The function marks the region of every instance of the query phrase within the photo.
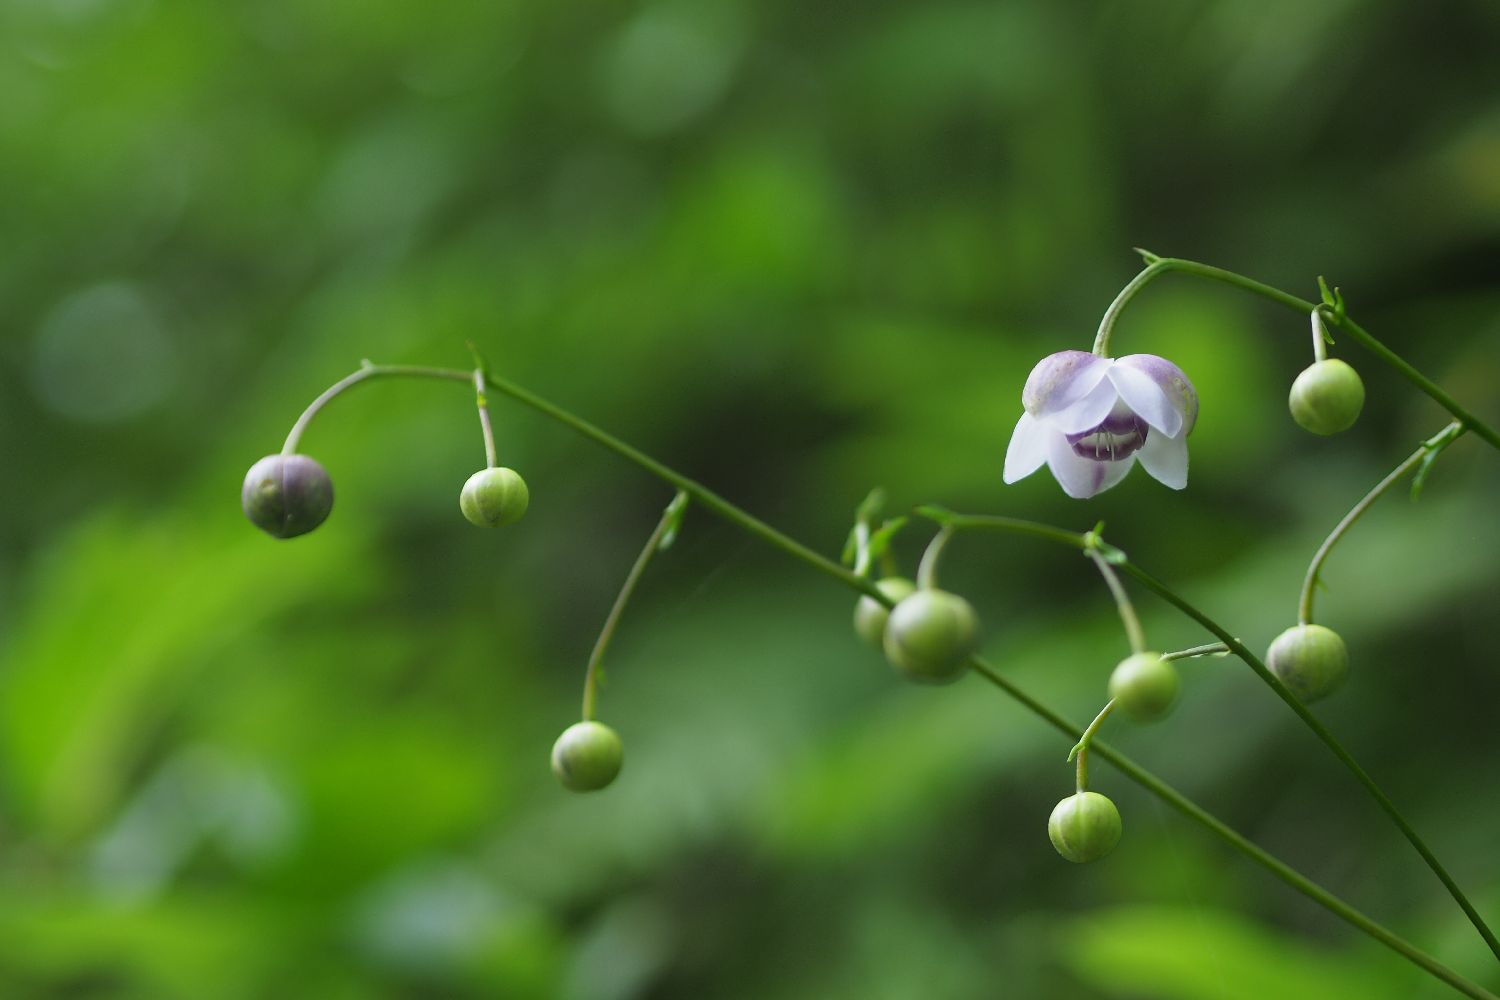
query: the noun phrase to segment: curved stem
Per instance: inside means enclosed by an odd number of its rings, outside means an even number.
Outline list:
[[[512,382],[489,374],[488,386],[561,423],[687,493],[693,500],[737,527],[822,574],[870,597],[889,608],[893,601],[871,583],[766,524],[695,481],[666,466],[592,424]],[[1471,997],[1500,999],[1463,979],[1258,848],[1137,765],[1124,766],[1124,758],[1100,749],[1100,755],[1120,766],[1123,772],[1301,892]],[[939,507],[923,507],[917,511],[948,525],[972,524],[976,521],[1083,549],[1085,536],[1045,524],[1006,518],[962,518]],[[970,661],[974,669],[1042,718],[1062,719],[975,659]],[[1481,919],[1425,848],[1420,850],[1488,940],[1493,940]],[[1240,656],[1247,655],[1249,650],[1218,626],[1209,630]],[[1398,824],[1414,843],[1420,843],[1403,819]],[[1262,664],[1260,672],[1281,690]],[[1367,786],[1383,799],[1372,781]],[[1063,723],[1065,731],[1076,732]]]
[[[1476,1000],[1496,1000],[1494,994],[1460,975],[1253,843],[1128,757],[1102,742],[1091,743],[1092,752],[1110,763],[1125,776],[1151,793],[1184,816],[1204,827],[1244,857],[1268,871],[1293,889],[1339,917],[1463,994]],[[978,675],[1071,739],[1082,738],[1080,728],[1011,682],[985,661],[975,656],[970,664]]]
[[[1076,792],[1082,793],[1088,790],[1088,777],[1087,760],[1089,748],[1096,732],[1115,707],[1115,700],[1111,699],[1084,731],[1070,752],[1068,761],[1076,760]]]
[[[1253,652],[1218,623],[1133,563],[1119,549],[1110,549],[1110,562],[1203,626],[1255,672],[1349,770],[1401,832],[1459,905],[1496,957],[1500,959],[1500,942],[1448,872],[1389,798],[1339,741],[1265,665]],[[1091,545],[1104,545],[1089,535],[1068,533],[1060,529],[1036,530],[1040,526],[1007,518],[963,515],[942,511],[944,524],[955,529],[971,528],[997,530],[1043,537],[1087,551]]]
[[[332,400],[350,388],[369,380],[386,377],[408,377],[433,378],[468,382],[472,376],[467,371],[419,366],[375,365],[366,362],[360,369],[335,383],[316,398],[306,409],[293,426],[283,446],[282,455],[295,454],[301,438],[315,416]]]
[[[1455,881],[1391,800],[1326,727],[1275,676],[1255,654],[1205,614],[1165,586],[1161,582],[1132,563],[1121,564],[1122,570],[1205,627],[1251,668],[1299,717],[1308,728],[1324,743],[1355,777],[1392,821],[1442,883],[1495,955],[1500,959],[1500,942]]]
[[[1310,563],[1303,583],[1298,606],[1299,624],[1312,624],[1315,592],[1323,564],[1333,548],[1358,519],[1386,492],[1426,458],[1436,441],[1451,441],[1463,433],[1463,425],[1455,420],[1436,436],[1422,445],[1366,494],[1344,517],[1322,543]]]
[[[661,546],[662,541],[670,527],[680,517],[682,505],[686,502],[686,494],[679,490],[667,507],[636,559],[623,584],[609,613],[593,648],[587,665],[582,703],[582,719],[589,722],[595,719],[598,680],[604,655],[626,607],[651,559]]]
[[[473,373],[473,380],[476,391],[476,401],[486,455],[487,468],[493,469],[498,466],[497,454],[487,402],[485,395],[484,369],[476,368]]]
[[[1095,353],[1100,353],[1100,347],[1107,351],[1113,326],[1121,309],[1140,289],[1160,275],[1174,271],[1228,284],[1302,313],[1308,313],[1317,308],[1317,304],[1237,273],[1191,260],[1159,257],[1147,253],[1148,265],[1127,284],[1105,315],[1095,345]],[[1445,409],[1465,427],[1494,447],[1500,450],[1500,433],[1459,403],[1438,385],[1345,314],[1325,312],[1325,320],[1344,332]]]
[[[1132,603],[1118,577],[1106,559],[1092,545],[1085,548],[1085,554],[1098,568],[1115,601],[1132,653],[1138,654],[1146,651],[1145,635]],[[1095,538],[1094,532],[1086,536],[1091,539]]]
[[[944,525],[927,547],[919,564],[915,582],[918,588],[924,590],[935,589],[937,584],[937,570],[944,549],[952,537],[954,529],[950,526]]]
[[[1208,656],[1224,656],[1230,653],[1229,647],[1221,642],[1215,642],[1185,649],[1161,654],[1161,659],[1167,661]]]

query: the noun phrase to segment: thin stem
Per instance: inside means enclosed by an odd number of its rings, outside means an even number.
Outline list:
[[[593,648],[587,665],[582,703],[582,719],[589,722],[595,719],[598,680],[604,655],[628,603],[653,555],[658,551],[669,528],[680,516],[681,505],[686,502],[686,494],[680,490],[664,511],[659,521],[637,557],[618,594]]]
[[[1316,304],[1266,284],[1228,270],[1181,258],[1165,258],[1147,254],[1150,263],[1127,284],[1105,315],[1095,345],[1095,353],[1107,353],[1112,328],[1120,310],[1146,284],[1163,274],[1174,271],[1224,283],[1267,299],[1304,314],[1318,308]],[[1372,335],[1346,314],[1338,312],[1324,316],[1325,320],[1344,332],[1440,405],[1462,424],[1495,448],[1500,449],[1500,433],[1458,402],[1438,385]]]
[[[1138,784],[1184,816],[1208,830],[1233,849],[1303,895],[1465,995],[1476,1000],[1498,1000],[1493,993],[1465,978],[1353,907],[1250,841],[1128,757],[1102,742],[1092,742],[1092,752],[1110,763],[1126,777]],[[970,660],[975,673],[1071,739],[1081,739],[1081,729],[1004,677],[991,665],[976,657]]]
[[[1230,653],[1229,647],[1221,642],[1215,642],[1185,649],[1161,654],[1161,659],[1168,661],[1206,656],[1224,656]]]
[[[1101,743],[1093,746],[1094,751],[1138,784],[1303,895],[1474,1000],[1500,999],[1421,951],[1249,841],[1141,766]],[[488,374],[486,385],[570,428],[682,491],[708,510],[810,568],[890,607],[892,601],[872,584],[751,515],[710,490],[575,415],[509,381]],[[918,509],[927,517],[962,527],[991,527],[1042,538],[1081,549],[1085,547],[1084,535],[1051,526],[1008,518],[960,517],[935,506]],[[977,674],[1072,739],[1080,738],[1082,731],[976,657],[969,664]],[[319,398],[294,428],[291,445],[316,409],[348,385],[379,375],[411,375],[469,381],[470,372],[459,370],[368,366],[369,373],[347,379]],[[1221,630],[1209,629],[1238,653],[1244,648]]]
[[[954,530],[951,525],[944,525],[927,547],[919,564],[915,582],[918,588],[924,590],[935,589],[937,584],[937,570],[943,551],[953,536]]]
[[[1335,737],[1265,665],[1256,655],[1208,616],[1133,563],[1125,562],[1120,566],[1123,571],[1201,624],[1211,633],[1217,636],[1275,692],[1350,771],[1397,827],[1445,887],[1464,912],[1496,957],[1500,959],[1500,942],[1455,881],[1391,800]]]
[[[1141,624],[1130,599],[1117,575],[1104,557],[1093,546],[1085,548],[1085,554],[1098,568],[1115,601],[1132,653],[1137,654],[1146,652],[1146,640]],[[1091,532],[1087,537],[1091,539],[1096,538]]]
[[[1309,565],[1302,587],[1298,608],[1299,624],[1312,624],[1315,593],[1323,565],[1331,551],[1359,518],[1385,493],[1425,459],[1434,446],[1433,441],[1451,440],[1462,434],[1464,429],[1460,422],[1454,421],[1436,436],[1423,444],[1367,493],[1343,518],[1322,543]]]
[[[1082,793],[1088,790],[1088,779],[1087,758],[1090,745],[1097,731],[1116,706],[1115,700],[1111,699],[1083,732],[1078,741],[1073,747],[1068,756],[1069,761],[1076,760],[1076,792]]]
[[[476,368],[473,373],[473,380],[476,391],[476,401],[486,455],[487,468],[493,469],[498,466],[497,454],[485,392],[485,376],[482,368]]]
[[[471,376],[467,371],[419,366],[375,365],[366,362],[359,370],[333,384],[310,404],[296,422],[289,433],[282,450],[283,455],[295,454],[301,438],[315,416],[332,400],[350,388],[369,380],[388,377],[411,377],[444,379],[468,382]]]
[[[1321,309],[1315,307],[1310,314],[1310,321],[1315,362],[1321,362],[1327,359],[1327,335],[1321,317]]]
[[[1158,580],[1128,560],[1120,550],[1112,549],[1111,562],[1122,571],[1198,622],[1252,669],[1350,771],[1397,827],[1449,892],[1495,955],[1500,959],[1500,943],[1467,897],[1391,800],[1334,736],[1246,646],[1216,622]],[[1042,537],[1087,551],[1091,544],[1089,535],[1071,533],[1060,529],[1036,530],[1039,526],[1006,518],[959,515],[939,510],[944,524],[950,527],[998,530]]]

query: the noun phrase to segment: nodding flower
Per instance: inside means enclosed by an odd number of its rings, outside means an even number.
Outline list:
[[[1159,356],[1140,354],[1111,359],[1072,349],[1050,355],[1034,366],[1021,395],[1024,411],[1014,431],[1005,460],[1003,480],[1012,484],[1047,464],[1067,495],[1080,499],[1089,498],[1117,484],[1138,459],[1151,476],[1172,489],[1183,489],[1187,483],[1188,459],[1186,439],[1197,419],[1198,401],[1195,389],[1180,368]]]

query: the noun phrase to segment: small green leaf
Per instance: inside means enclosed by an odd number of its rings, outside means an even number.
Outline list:
[[[868,545],[869,556],[871,560],[879,559],[888,551],[890,543],[897,533],[907,524],[909,519],[904,516],[886,520],[879,529],[871,535]]]
[[[666,509],[665,515],[666,521],[666,527],[657,546],[658,551],[666,550],[675,542],[681,527],[689,502],[689,498],[687,492],[679,491]]]

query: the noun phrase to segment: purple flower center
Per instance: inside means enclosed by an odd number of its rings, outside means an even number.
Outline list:
[[[1067,441],[1078,456],[1097,461],[1116,461],[1124,459],[1135,453],[1145,442],[1148,432],[1148,425],[1142,418],[1124,406],[1117,406],[1102,422],[1091,429],[1080,433],[1067,435]]]

